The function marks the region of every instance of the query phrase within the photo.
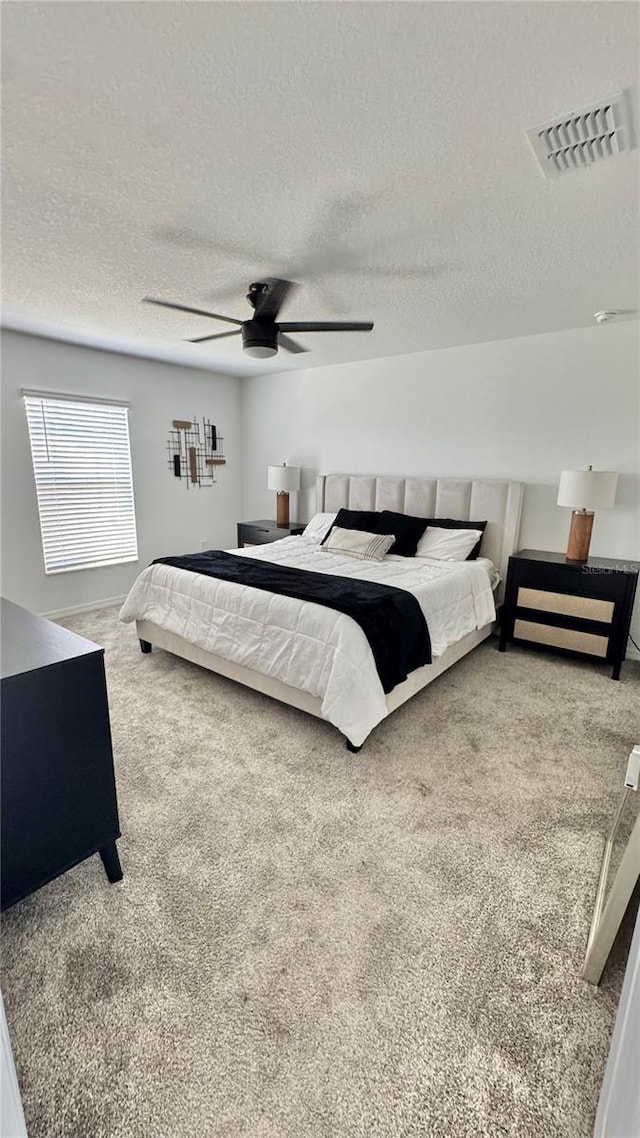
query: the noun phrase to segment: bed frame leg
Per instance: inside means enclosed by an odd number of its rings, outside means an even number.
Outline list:
[[[357,753],[361,750],[362,746],[354,746],[349,739],[345,737],[346,741],[346,747],[349,752],[353,753]]]
[[[140,639],[139,641],[141,652],[145,654],[151,653],[152,649],[152,644],[146,640]]]

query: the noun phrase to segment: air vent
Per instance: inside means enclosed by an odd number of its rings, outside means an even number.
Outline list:
[[[569,113],[528,131],[527,135],[544,173],[545,177],[554,177],[571,171],[585,168],[630,148],[628,116],[624,98],[619,94],[581,110]]]

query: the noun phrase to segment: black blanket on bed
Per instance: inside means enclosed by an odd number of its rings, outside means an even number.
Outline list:
[[[160,558],[153,562],[171,566],[328,607],[347,615],[358,623],[370,644],[383,689],[386,694],[417,668],[431,662],[431,646],[428,628],[421,608],[416,598],[408,591],[384,584],[303,570],[219,551],[209,551],[195,554]]]

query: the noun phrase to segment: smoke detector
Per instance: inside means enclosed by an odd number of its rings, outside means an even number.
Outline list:
[[[623,94],[619,93],[609,98],[600,101],[580,110],[567,113],[527,131],[527,136],[539,162],[545,177],[549,178],[587,167],[631,148],[628,109]]]
[[[594,313],[594,318],[598,324],[613,321],[622,314],[619,310],[605,310]]]

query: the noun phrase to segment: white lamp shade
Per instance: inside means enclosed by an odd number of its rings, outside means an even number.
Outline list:
[[[561,471],[557,501],[558,505],[578,509],[593,510],[614,507],[618,477],[617,473],[606,471],[582,470],[578,471]]]
[[[287,492],[300,490],[300,468],[291,466],[281,465],[281,466],[268,466],[268,489],[279,492]]]

